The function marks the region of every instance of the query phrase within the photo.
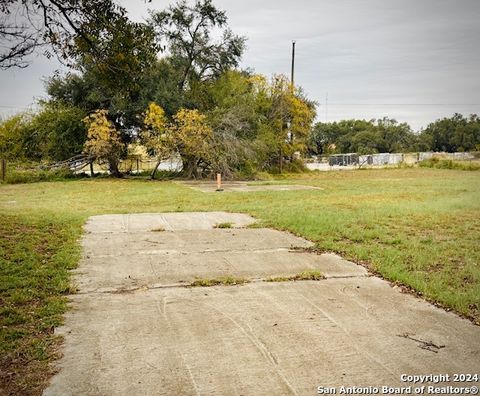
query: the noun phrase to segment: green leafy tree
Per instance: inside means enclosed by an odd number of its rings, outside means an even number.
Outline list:
[[[434,151],[442,151],[449,152],[477,150],[480,144],[480,119],[476,114],[472,114],[467,118],[460,114],[456,113],[452,117],[440,119],[428,125],[426,129],[422,131],[420,138],[425,145],[430,145],[430,149]]]
[[[378,132],[379,143],[376,146],[379,152],[403,152],[411,150],[413,148],[416,141],[416,137],[410,127],[407,123],[400,123],[393,119],[385,117],[377,120],[376,119],[375,128]]]
[[[0,158],[11,160],[23,160],[29,158],[25,150],[25,143],[27,140],[28,131],[26,128],[29,118],[29,114],[22,113],[10,117],[0,121]]]
[[[143,72],[143,79],[141,83],[140,104],[144,109],[151,103],[161,103],[167,117],[171,117],[179,111],[181,107],[188,108],[195,107],[195,103],[186,98],[184,94],[178,90],[178,84],[181,78],[181,71],[174,67],[169,57],[164,57],[158,60]]]
[[[85,124],[82,121],[86,114],[82,109],[53,102],[49,103],[43,103],[41,110],[32,117],[28,125],[28,129],[33,132],[40,142],[38,143],[41,153],[41,158],[56,161],[64,160],[80,153],[82,149],[87,137]]]
[[[310,154],[317,155],[322,155],[331,154],[337,152],[337,140],[341,135],[340,128],[337,123],[324,123],[320,122],[316,123],[313,129],[309,138],[308,145]]]
[[[97,25],[93,23],[89,30],[98,53],[92,54],[84,42],[78,40],[76,49],[77,57],[76,67],[79,73],[69,73],[64,76],[54,75],[47,84],[47,91],[50,96],[50,100],[63,103],[80,108],[89,113],[99,108],[107,109],[110,120],[122,134],[122,138],[126,143],[131,139],[132,129],[141,126],[141,120],[138,116],[145,107],[145,102],[142,96],[142,90],[145,85],[144,76],[156,62],[156,56],[158,51],[153,30],[145,24],[130,22],[126,16],[120,16],[110,23],[105,25]]]
[[[227,177],[231,176],[237,172],[247,175],[253,173],[258,166],[255,145],[255,140],[257,133],[257,120],[259,116],[255,111],[255,96],[249,74],[232,70],[224,73],[208,87],[208,92],[211,102],[211,107],[207,113],[208,121],[213,131],[213,143],[211,159],[211,172],[220,173]]]
[[[375,128],[364,130],[357,133],[351,137],[351,151],[360,154],[372,154],[386,151],[381,149],[383,145],[382,139],[380,138],[379,133]]]
[[[198,0],[191,6],[186,1],[182,0],[169,7],[164,11],[151,13],[151,23],[158,36],[168,47],[171,54],[171,61],[175,68],[181,71],[181,76],[178,82],[178,87],[182,91],[191,86],[196,81],[217,77],[225,71],[238,65],[245,46],[245,38],[233,34],[227,25],[226,13],[216,8],[210,0]],[[222,38],[216,42],[212,38],[212,34],[216,28]]]
[[[92,56],[86,47],[85,51],[82,45],[78,45],[79,60],[78,65],[81,71],[91,79],[95,81],[95,92],[102,108],[108,109],[113,121],[118,128],[128,128],[134,125],[138,125],[138,115],[142,110],[140,100],[144,74],[155,62],[158,50],[153,29],[145,24],[130,22],[126,16],[117,19],[112,23],[106,26],[95,26],[91,29],[94,31],[94,43],[100,54]]]
[[[405,123],[398,123],[397,120],[386,118],[375,120],[343,120],[338,122],[326,123],[317,123],[313,129],[312,133],[309,140],[309,149],[312,154],[348,153],[355,152],[361,154],[369,154],[383,152],[402,152],[414,150],[418,145],[418,138],[412,131],[409,125]]]

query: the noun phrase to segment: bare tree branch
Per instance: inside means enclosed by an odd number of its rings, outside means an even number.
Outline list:
[[[116,18],[125,16],[125,10],[112,0],[99,1],[93,0],[0,0],[0,69],[6,69],[12,67],[25,67],[29,65],[31,55],[39,48],[49,46],[63,64],[75,59],[75,45],[80,39],[83,44],[83,50],[87,49],[93,53],[97,50],[94,42],[89,32],[98,28],[99,26],[114,22]]]

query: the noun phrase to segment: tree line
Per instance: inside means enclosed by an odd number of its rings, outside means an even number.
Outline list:
[[[457,113],[451,117],[438,119],[416,134],[407,123],[400,123],[395,120],[386,117],[375,120],[344,120],[337,122],[315,124],[309,139],[308,145],[310,154],[319,155],[339,153],[357,153],[362,154],[416,152],[427,151],[444,152],[480,151],[480,119],[475,113],[467,117]]]
[[[457,114],[450,118],[434,122],[419,134],[415,134],[407,124],[386,118],[372,121],[356,120],[314,124],[316,103],[308,98],[301,88],[292,85],[286,76],[276,75],[269,78],[238,67],[247,41],[230,30],[226,14],[209,0],[197,0],[193,5],[181,0],[160,11],[151,11],[148,20],[143,23],[132,22],[122,7],[112,1],[104,2],[70,0],[68,8],[62,2],[9,0],[0,4],[0,11],[9,13],[9,5],[28,7],[27,11],[42,16],[34,29],[0,24],[0,37],[14,37],[10,47],[0,55],[0,67],[26,66],[25,56],[39,46],[69,66],[70,72],[51,76],[46,83],[47,99],[40,102],[38,111],[18,114],[0,122],[0,156],[16,160],[53,161],[64,160],[82,152],[108,164],[111,174],[121,176],[118,163],[139,145],[159,161],[174,156],[180,157],[186,177],[199,177],[219,172],[229,176],[239,173],[246,175],[262,170],[281,171],[298,167],[297,155],[354,152],[364,153],[425,150],[456,151],[480,149],[479,120],[475,114],[467,118]]]

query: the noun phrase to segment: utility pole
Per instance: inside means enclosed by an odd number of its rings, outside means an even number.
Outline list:
[[[292,53],[291,70],[291,80],[292,90],[294,86],[294,72],[295,54],[295,46],[296,42],[294,39],[292,42]]]
[[[291,87],[290,87],[292,95],[293,95],[295,91],[294,84],[294,76],[295,56],[295,47],[296,41],[292,39],[292,50],[291,69],[291,78],[290,83],[291,81]],[[293,143],[293,133],[291,130],[291,124],[289,121],[289,127],[290,131],[288,132],[289,138],[290,143]]]

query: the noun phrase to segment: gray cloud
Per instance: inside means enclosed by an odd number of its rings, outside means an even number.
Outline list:
[[[299,0],[295,2],[284,0],[245,1],[216,0],[215,4],[226,11],[233,31],[248,37],[247,48],[242,65],[264,74],[289,73],[291,44],[292,39],[297,40],[296,75],[294,80],[303,87],[310,97],[319,103],[318,119],[328,121],[348,118],[376,118],[387,116],[408,122],[417,129],[438,118],[460,112],[465,114],[480,113],[480,52],[478,42],[480,35],[480,2],[476,0],[341,0],[331,1]],[[58,63],[39,58],[26,70],[0,71],[0,106],[27,107],[34,97],[44,95],[41,77],[50,75]],[[165,2],[159,0],[146,4],[140,0],[122,0],[132,17],[138,20],[147,15],[146,8],[164,8]],[[0,112],[5,113],[13,109],[0,107]],[[328,111],[324,104],[328,92]]]

